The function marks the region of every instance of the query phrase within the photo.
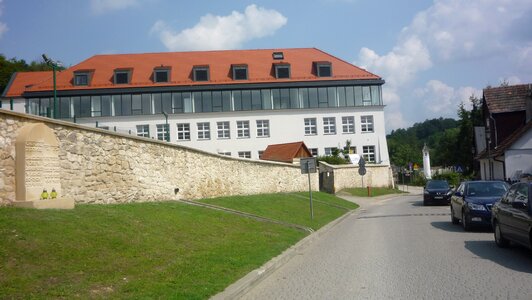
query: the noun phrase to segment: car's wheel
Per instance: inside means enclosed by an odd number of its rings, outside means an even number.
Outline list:
[[[505,239],[501,231],[499,223],[496,220],[494,223],[494,237],[496,245],[502,248],[507,247],[509,244],[509,240]]]
[[[466,211],[462,211],[462,220],[461,220],[464,231],[469,231],[471,228],[471,221],[469,220],[469,216],[464,212]]]
[[[452,207],[451,205],[451,220],[452,224],[456,225],[459,224],[459,219],[455,217],[453,208]]]

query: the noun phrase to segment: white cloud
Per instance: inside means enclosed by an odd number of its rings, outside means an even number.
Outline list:
[[[230,15],[224,16],[217,16],[208,14],[200,18],[200,20],[194,27],[185,29],[176,34],[164,21],[157,21],[152,27],[151,32],[159,35],[160,39],[167,48],[172,51],[183,50],[204,50],[227,49],[234,49],[238,48],[245,42],[249,40],[266,36],[273,35],[275,31],[284,26],[287,22],[287,18],[277,11],[267,9],[253,5],[248,5],[243,13],[233,11]]]
[[[0,37],[1,39],[3,35],[6,31],[7,33],[8,28],[6,23],[0,22]],[[3,0],[0,0],[0,17],[3,13]]]
[[[91,0],[91,10],[95,13],[99,14],[104,13],[111,11],[119,10],[138,5],[138,0]]]
[[[482,91],[473,87],[466,87],[454,88],[438,80],[429,80],[423,88],[416,89],[414,93],[415,97],[419,99],[419,102],[423,103],[423,107],[427,114],[427,118],[438,117],[456,117],[456,113],[460,103],[463,103],[467,109],[471,109],[471,104],[469,98],[473,95],[479,99],[482,95]]]

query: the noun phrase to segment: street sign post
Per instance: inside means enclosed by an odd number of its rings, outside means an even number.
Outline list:
[[[360,159],[358,163],[359,167],[358,172],[362,177],[362,189],[364,186],[364,175],[366,174],[365,161],[364,157],[360,157]]]
[[[315,173],[317,172],[316,163],[316,158],[312,157],[310,158],[302,158],[300,159],[300,163],[301,173],[304,174],[308,174],[309,190],[310,208],[310,212],[311,220],[313,220],[313,208],[312,197],[311,182],[310,173]]]

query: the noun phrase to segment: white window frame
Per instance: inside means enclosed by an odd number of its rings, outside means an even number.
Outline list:
[[[248,121],[237,121],[237,137],[240,138],[250,138],[250,122]]]
[[[258,120],[256,121],[257,129],[257,137],[270,137],[270,125],[269,120]]]
[[[309,148],[309,150],[311,153],[313,157],[317,157],[319,153],[318,148]]]
[[[317,135],[317,119],[315,118],[304,118],[304,125],[305,135]]]
[[[238,154],[239,157],[242,158],[251,159],[251,151],[239,151]]]
[[[217,138],[220,139],[230,139],[230,125],[229,121],[220,121],[222,122],[217,122]]]
[[[342,119],[342,132],[345,134],[351,134],[355,133],[355,117],[353,116],[343,116]]]
[[[208,122],[198,122],[197,124],[197,128],[198,140],[210,140],[210,123]]]
[[[190,141],[190,123],[177,123],[177,140],[180,141]]]
[[[372,115],[368,115],[366,116],[361,116],[361,132],[365,133],[374,132],[374,119]]]
[[[223,151],[217,153],[220,155],[229,156],[231,156],[231,152]]]
[[[363,152],[362,154],[365,160],[370,163],[375,163],[376,154],[375,153],[375,146],[373,145],[366,145],[361,148],[363,148]]]
[[[323,126],[324,134],[327,135],[332,135],[336,134],[336,118],[334,117],[324,117],[323,120]]]
[[[333,155],[334,148],[335,149],[339,148],[337,147],[326,147],[324,148],[325,154],[326,156],[330,156]]]
[[[156,124],[157,132],[157,139],[163,141],[170,141],[170,139],[169,124],[165,124],[167,123],[163,124]]]
[[[149,124],[144,124],[140,125],[136,125],[137,135],[137,136],[144,137],[148,137],[149,139],[150,135],[149,128]]]

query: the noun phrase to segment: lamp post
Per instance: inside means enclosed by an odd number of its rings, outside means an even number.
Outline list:
[[[56,119],[58,118],[57,109],[57,99],[56,80],[56,69],[61,66],[61,63],[57,61],[51,60],[53,59],[48,58],[46,54],[42,54],[42,56],[46,64],[52,67],[53,75],[53,118]]]
[[[162,113],[165,117],[165,125],[166,136],[165,138],[168,143],[170,140],[170,135],[168,121],[168,115],[167,113],[163,111]]]

